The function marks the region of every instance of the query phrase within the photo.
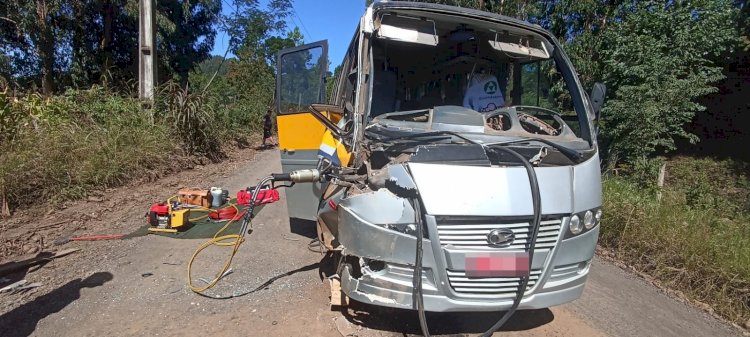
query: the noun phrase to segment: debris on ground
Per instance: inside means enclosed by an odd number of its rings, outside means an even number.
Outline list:
[[[0,288],[0,293],[8,292],[13,293],[24,290],[38,287],[42,286],[42,283],[37,282],[33,283],[28,283],[28,281],[24,279],[16,282],[7,286]]]

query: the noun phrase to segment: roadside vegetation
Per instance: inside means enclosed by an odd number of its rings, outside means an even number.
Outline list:
[[[136,99],[111,95],[98,86],[88,90],[71,91],[58,96],[46,98],[35,93],[12,101],[0,94],[2,139],[0,146],[0,186],[8,203],[12,206],[48,201],[57,202],[86,196],[91,189],[117,185],[137,176],[162,167],[167,163],[176,143],[171,140],[169,129],[164,123],[151,123],[149,115],[141,110]]]
[[[158,69],[160,83],[153,104],[145,104],[137,98],[138,60],[134,52],[137,48],[137,1],[105,2],[82,0],[28,2],[12,0],[0,6],[0,72],[0,207],[2,214],[33,204],[53,204],[86,197],[97,191],[136,180],[148,180],[207,161],[221,161],[227,145],[249,146],[261,129],[263,116],[272,103],[274,86],[273,58],[278,50],[301,44],[303,39],[299,29],[285,25],[292,8],[290,0],[272,0],[262,7],[257,1],[241,0],[228,1],[230,9],[222,12],[222,0],[160,1],[156,9],[159,42]],[[209,56],[219,30],[230,34],[225,56]]]
[[[666,163],[666,182],[664,188],[644,184],[627,176],[609,176],[604,179],[605,217],[599,244],[614,253],[614,257],[651,276],[667,287],[682,291],[687,297],[712,306],[716,313],[742,325],[747,319],[750,296],[750,184],[747,164],[740,161],[703,159],[676,157]]]
[[[513,0],[503,1],[477,0],[423,0],[480,9],[526,20],[548,29],[560,39],[588,91],[596,81],[607,84],[607,96],[599,123],[599,140],[604,178],[604,216],[600,244],[618,259],[693,300],[705,303],[722,316],[736,323],[750,327],[750,186],[748,182],[750,157],[745,145],[750,139],[746,126],[750,123],[745,88],[750,78],[750,23],[750,6],[744,1],[619,1],[613,2],[566,0],[542,1]],[[665,185],[658,186],[658,172],[665,163]]]

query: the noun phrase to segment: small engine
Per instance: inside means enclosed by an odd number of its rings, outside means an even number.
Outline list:
[[[152,205],[147,215],[149,225],[153,228],[164,229],[174,229],[188,224],[190,211],[189,209],[175,209],[170,205],[166,203],[157,203]]]
[[[170,216],[169,215],[171,207],[166,203],[157,203],[152,205],[147,215],[148,219],[148,223],[153,227],[164,228],[168,228]]]

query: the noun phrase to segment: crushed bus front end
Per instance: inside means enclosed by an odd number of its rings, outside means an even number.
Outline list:
[[[441,312],[460,311],[490,311],[544,308],[572,301],[581,297],[594,254],[601,220],[602,191],[596,125],[604,88],[596,86],[591,99],[583,90],[571,63],[555,37],[540,27],[511,18],[475,10],[415,2],[379,1],[368,7],[345,55],[326,105],[321,103],[328,44],[323,41],[281,51],[277,64],[277,110],[283,171],[315,168],[322,178],[318,183],[294,186],[286,192],[290,216],[315,221],[320,244],[339,257],[337,274],[343,293],[354,300],[383,306]]]

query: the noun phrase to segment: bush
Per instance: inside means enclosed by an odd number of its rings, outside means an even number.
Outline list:
[[[216,161],[223,157],[221,150],[222,140],[246,136],[249,131],[258,131],[273,92],[273,76],[266,68],[253,72],[251,64],[234,70],[232,79],[218,76],[208,91],[190,90],[175,83],[168,83],[160,88],[157,98],[155,113],[143,110],[137,98],[111,92],[96,86],[88,90],[70,90],[59,96],[45,97],[33,93],[12,101],[0,92],[0,177],[0,196],[5,195],[13,207],[45,200],[60,201],[85,197],[93,190],[119,185],[148,173],[169,170],[176,156],[202,155]],[[196,74],[194,88],[202,89],[207,80]],[[242,84],[251,81],[255,86],[245,88]]]
[[[750,165],[742,162],[729,160],[696,159],[685,157],[678,157],[670,162],[667,179],[667,184],[683,193],[685,198],[685,203],[691,207],[701,209],[713,209],[730,217],[750,210],[750,180],[746,173],[750,170]]]
[[[224,141],[237,138],[245,138],[251,132],[260,132],[262,125],[263,117],[266,111],[272,103],[274,84],[273,74],[265,63],[253,63],[248,61],[228,60],[224,63],[227,69],[226,74],[214,77],[210,85],[205,88],[213,76],[213,72],[207,73],[197,70],[190,73],[190,84],[194,91],[206,89],[204,93],[205,103],[212,110],[214,127],[219,133],[220,138]]]
[[[738,323],[744,323],[750,316],[750,232],[746,229],[750,219],[748,208],[740,206],[743,201],[735,196],[727,186],[747,185],[747,179],[730,168],[740,164],[682,158],[667,164],[668,182],[660,201],[654,190],[644,189],[638,184],[623,178],[609,178],[604,181],[604,201],[605,217],[600,239],[600,244],[614,251],[619,259],[626,261],[642,272],[648,273],[668,286],[682,291],[689,297],[712,305],[718,313]],[[747,197],[746,188],[743,193]]]
[[[608,82],[610,96],[602,113],[602,134],[609,144],[609,152],[618,158],[630,163],[639,158],[649,157],[674,150],[676,140],[685,139],[693,143],[698,141],[696,136],[686,131],[685,127],[697,113],[704,111],[705,107],[697,103],[697,99],[718,90],[714,84],[724,77],[720,61],[723,52],[731,51],[738,43],[736,27],[732,24],[736,11],[728,0],[703,2],[677,2],[673,3],[647,2],[635,5],[632,13],[625,15],[621,21],[614,20],[596,43],[601,53],[601,79]],[[586,58],[589,54],[583,54],[581,58]]]
[[[21,118],[12,131],[13,139],[0,143],[0,190],[4,193],[13,207],[43,200],[59,201],[84,197],[92,190],[118,185],[152,170],[156,170],[168,164],[165,154],[173,151],[176,145],[171,142],[168,127],[150,123],[150,114],[142,112],[136,99],[111,95],[98,88],[84,91],[70,91],[61,96],[46,98],[34,95],[22,98],[11,105],[10,111]]]
[[[173,133],[181,139],[184,148],[188,154],[201,154],[216,160],[221,157],[219,136],[216,132],[214,113],[211,105],[206,104],[207,98],[206,93],[199,91],[190,91],[188,87],[183,88],[175,82],[169,82],[160,91],[157,111],[161,112],[165,120],[171,126]]]

